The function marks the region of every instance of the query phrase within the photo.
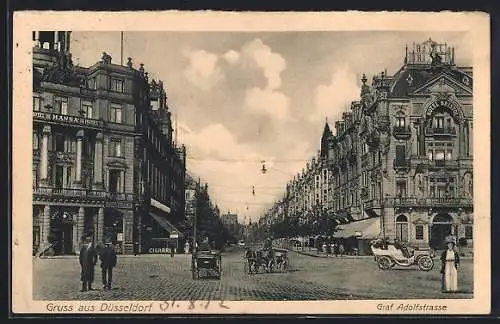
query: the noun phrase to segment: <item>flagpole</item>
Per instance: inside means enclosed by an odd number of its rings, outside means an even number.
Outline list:
[[[119,33],[121,34],[120,49],[120,65],[124,66],[123,65],[123,46],[124,36],[124,32],[122,31]]]

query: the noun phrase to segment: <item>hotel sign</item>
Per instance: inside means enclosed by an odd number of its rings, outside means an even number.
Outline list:
[[[104,126],[104,124],[102,120],[89,119],[87,118],[76,116],[64,115],[52,113],[40,112],[34,112],[33,118],[36,119],[53,122],[60,123],[75,125],[92,127],[96,127],[100,128]]]
[[[449,109],[452,113],[454,117],[459,118],[460,118],[460,112],[457,106],[452,102],[448,100],[440,99],[431,103],[428,107],[426,113],[427,117],[430,117],[434,112],[436,108],[440,107],[444,107]]]

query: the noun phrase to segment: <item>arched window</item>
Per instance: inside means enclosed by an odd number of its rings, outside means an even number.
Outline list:
[[[399,215],[396,219],[396,238],[403,242],[408,242],[408,220],[406,216],[404,215]]]

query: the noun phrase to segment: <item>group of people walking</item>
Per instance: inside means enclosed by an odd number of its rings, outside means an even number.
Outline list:
[[[93,248],[92,238],[86,238],[79,254],[79,261],[81,268],[81,280],[82,286],[80,291],[83,292],[89,290],[93,290],[92,285],[94,280],[95,266],[100,258],[100,264],[102,275],[103,290],[110,290],[113,276],[113,269],[117,263],[117,255],[115,250],[110,241],[106,241],[103,247]]]

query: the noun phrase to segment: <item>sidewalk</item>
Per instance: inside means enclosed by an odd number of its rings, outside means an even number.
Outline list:
[[[326,253],[325,252],[321,252],[317,253],[315,248],[311,248],[309,252],[309,248],[305,248],[303,251],[301,248],[289,249],[291,248],[284,248],[290,251],[296,252],[296,253],[312,257],[327,258],[349,258],[354,259],[373,258],[373,255],[357,255],[359,256],[351,255],[346,255],[342,256],[338,255],[337,257],[333,254],[326,255]],[[461,256],[461,259],[466,260],[472,260],[474,256]],[[436,259],[439,256],[435,256]]]

